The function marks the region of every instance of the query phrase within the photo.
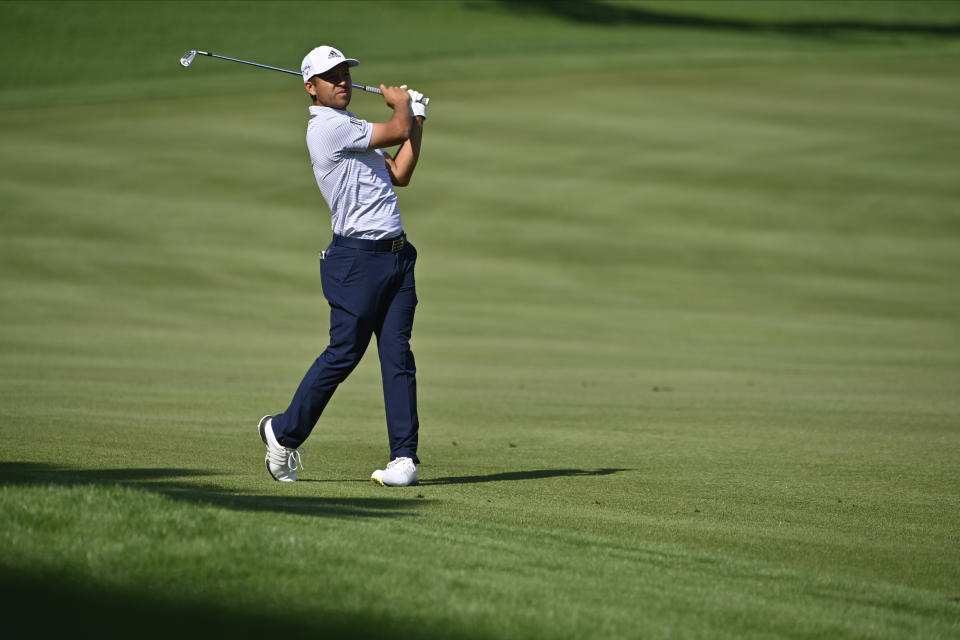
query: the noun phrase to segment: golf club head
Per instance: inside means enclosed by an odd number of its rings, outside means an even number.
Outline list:
[[[189,67],[197,54],[197,50],[190,50],[183,55],[180,60],[180,64],[184,67]]]

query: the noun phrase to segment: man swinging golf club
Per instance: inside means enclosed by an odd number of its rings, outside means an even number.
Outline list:
[[[313,97],[306,139],[317,184],[332,214],[333,241],[321,255],[321,287],[330,307],[330,344],[309,368],[285,412],[261,418],[258,430],[267,450],[266,468],[275,481],[294,482],[302,465],[298,448],[307,439],[338,385],[346,379],[360,361],[373,335],[377,337],[391,459],[384,469],[373,471],[372,480],[384,486],[405,486],[418,484],[418,422],[414,358],[409,345],[417,300],[414,277],[417,252],[404,233],[394,187],[408,184],[418,161],[425,110],[420,93],[406,88],[380,85],[386,105],[394,111],[387,122],[371,123],[346,110],[352,95],[350,68],[360,63],[329,46],[320,46],[307,53],[301,68],[306,91]],[[383,149],[402,144],[394,157]]]

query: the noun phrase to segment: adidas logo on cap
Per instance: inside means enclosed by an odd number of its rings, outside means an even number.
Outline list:
[[[343,56],[340,52],[335,49],[331,49],[331,50],[328,55],[328,59],[331,58],[342,58]]]

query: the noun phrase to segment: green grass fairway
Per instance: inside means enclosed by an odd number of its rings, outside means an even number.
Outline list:
[[[404,638],[958,638],[960,627],[960,2],[494,2],[384,3],[0,2],[0,506],[0,600],[6,636]],[[419,252],[416,351],[421,423],[422,486],[389,490],[368,481],[388,455],[375,344],[336,396],[304,448],[302,482],[281,486],[266,475],[256,425],[262,414],[281,412],[328,335],[316,253],[329,242],[329,213],[317,190],[304,143],[308,101],[297,78],[204,57],[182,70],[176,60],[195,48],[294,69],[310,47],[325,41],[362,60],[356,81],[410,84],[432,98],[420,167],[400,199],[406,230]],[[350,108],[371,121],[389,116],[379,97],[357,93]]]

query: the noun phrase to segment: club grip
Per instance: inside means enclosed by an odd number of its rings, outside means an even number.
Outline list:
[[[382,95],[382,91],[378,87],[355,84],[354,83],[352,87],[360,89],[364,91],[376,94]],[[417,101],[425,105],[423,106],[428,106],[430,101],[428,97],[424,96],[424,97]]]

